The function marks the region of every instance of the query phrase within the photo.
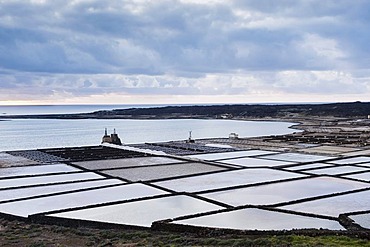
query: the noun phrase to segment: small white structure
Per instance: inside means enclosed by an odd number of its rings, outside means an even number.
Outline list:
[[[238,139],[239,137],[237,133],[230,133],[229,135],[229,139]]]

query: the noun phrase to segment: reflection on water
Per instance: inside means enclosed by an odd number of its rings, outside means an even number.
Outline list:
[[[4,190],[0,191],[0,196],[1,200],[8,200],[35,196],[61,192],[70,192],[68,191],[83,189],[103,186],[124,183],[117,179],[106,179],[104,180],[93,181],[79,182],[66,184],[56,185],[52,185],[40,186],[28,188],[20,188],[12,190]],[[42,178],[38,177],[39,179],[39,183],[42,184]]]
[[[76,181],[80,181],[92,179],[99,179],[103,178],[103,177],[95,173],[89,172],[84,172],[82,173],[63,174],[55,175],[46,175],[38,177],[27,177],[12,179],[1,179],[0,182],[0,188],[4,188],[24,186],[29,186],[41,184],[46,185],[44,184],[57,183]]]
[[[314,218],[277,212],[270,211],[252,208],[239,210],[211,215],[179,221],[175,221],[174,223],[207,227],[226,228],[245,230],[276,230],[310,228],[321,228],[335,230],[343,230],[344,228],[336,221]]]
[[[287,172],[277,170],[267,169],[244,169],[242,170],[230,171],[199,176],[170,180],[156,183],[157,185],[177,191],[184,191],[191,192],[207,190],[219,188],[223,188],[233,186],[250,184],[269,181],[273,181],[285,179],[298,177],[302,177],[303,175]]]
[[[282,182],[275,184],[262,185],[258,186],[224,191],[205,194],[201,196],[235,206],[239,206],[249,204],[254,205],[264,205],[280,203],[299,199],[340,192],[353,190],[355,189],[364,188],[369,185],[365,183],[352,181],[329,177],[318,177],[316,178],[312,178],[286,182]]]
[[[317,214],[337,217],[341,214],[352,212],[368,210],[370,209],[369,205],[370,191],[367,191],[354,193],[327,198],[315,200],[313,201],[295,204],[282,207],[285,209],[294,210],[300,212],[304,212]]]
[[[221,209],[221,207],[212,204],[201,200],[186,196],[172,196],[170,197],[134,202],[96,208],[75,211],[57,214],[54,216],[77,219],[84,219],[105,222],[122,224],[135,225],[150,227],[153,221],[168,219],[175,217]]]
[[[0,204],[0,211],[6,213],[19,216],[26,217],[29,215],[44,212],[56,210],[65,209],[109,202],[138,198],[163,194],[167,194],[164,191],[148,186],[141,184],[129,184],[125,185],[80,192],[66,194],[40,198],[32,199],[25,201],[20,201],[9,203]]]

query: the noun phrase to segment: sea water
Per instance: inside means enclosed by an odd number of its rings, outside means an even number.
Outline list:
[[[115,128],[123,143],[134,143],[157,142],[176,140],[184,140],[188,138],[189,131],[192,131],[193,138],[228,137],[229,133],[236,132],[240,137],[285,134],[295,131],[289,128],[293,123],[279,122],[260,122],[225,120],[205,120],[187,119],[153,120],[93,119],[65,120],[55,119],[14,119],[10,120],[0,121],[0,151],[18,150],[44,148],[95,145],[99,145],[104,134],[104,129],[108,127],[108,132],[112,133]],[[73,106],[13,106],[0,106],[1,111],[6,110],[7,115],[18,114],[68,113],[79,112],[89,112],[101,110],[119,109],[137,107],[155,107],[153,105],[75,105]]]
[[[238,133],[240,137],[246,137],[285,134],[295,131],[289,128],[293,123],[279,122],[261,122],[226,120],[206,120],[184,119],[158,120],[129,120],[117,119],[111,120],[93,119],[71,120],[47,119],[15,119],[13,120],[0,121],[0,151],[18,150],[57,147],[96,145],[100,143],[106,127],[111,134],[115,128],[123,143],[134,143],[157,142],[176,140],[184,140],[188,138],[189,131],[192,131],[192,137],[196,139],[203,138],[221,137],[227,138],[230,132],[234,132]]]
[[[0,115],[6,116],[9,115],[27,115],[50,114],[66,114],[81,113],[85,113],[103,110],[125,109],[132,108],[139,108],[160,107],[166,105],[130,105],[120,104],[116,105],[110,104],[105,105],[0,105]]]

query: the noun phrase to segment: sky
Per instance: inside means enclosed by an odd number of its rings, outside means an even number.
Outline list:
[[[0,104],[156,104],[247,103],[370,101],[370,1],[365,0],[146,0],[0,0]]]

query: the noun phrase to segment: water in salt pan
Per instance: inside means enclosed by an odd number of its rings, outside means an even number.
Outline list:
[[[248,158],[243,158],[224,160],[218,162],[222,163],[220,162],[227,164],[237,165],[245,167],[274,167],[290,165],[294,164],[295,163],[288,162],[271,160],[256,158],[252,158],[246,157]]]
[[[205,160],[211,160],[228,159],[233,158],[246,157],[260,155],[272,154],[276,154],[276,152],[267,151],[257,150],[249,150],[245,151],[230,152],[216,153],[202,154],[194,155],[190,155],[185,157],[194,158]]]
[[[101,222],[150,227],[152,222],[162,220],[198,213],[222,209],[222,207],[197,199],[187,196],[182,195],[178,196],[174,196],[133,202],[114,205],[67,212],[55,214],[50,216],[76,219],[89,220]]]
[[[173,223],[185,225],[189,225],[205,227],[222,228],[245,230],[289,230],[294,229],[321,228],[333,230],[345,230],[337,221],[309,217],[265,210],[252,208],[248,208],[244,209],[198,217],[184,220],[174,221]]]
[[[29,215],[51,211],[56,210],[73,208],[104,203],[145,197],[157,195],[167,194],[167,192],[142,184],[129,184],[113,187],[66,194],[27,200],[0,204],[0,212],[25,217]]]
[[[352,166],[337,166],[335,167],[326,168],[322,169],[318,169],[306,171],[305,172],[310,174],[327,175],[337,175],[349,173],[369,170],[369,169]]]
[[[333,167],[333,165],[329,165],[324,163],[312,163],[314,164],[298,165],[290,167],[286,167],[283,169],[295,171],[308,169],[315,168],[324,168]]]
[[[26,188],[19,188],[4,190],[0,190],[0,202],[2,201],[23,198],[44,195],[61,192],[69,192],[75,190],[91,188],[95,188],[103,186],[111,185],[116,184],[123,184],[123,182],[119,180],[115,179],[106,179],[104,180],[90,181],[73,183],[56,185],[48,185]]]
[[[370,163],[360,163],[362,164],[358,164],[358,166],[365,167],[366,167],[370,168]]]
[[[366,172],[364,173],[349,175],[342,176],[344,177],[356,179],[364,181],[370,182],[370,172]]]
[[[282,208],[290,210],[308,213],[312,213],[322,215],[332,216],[336,217],[340,214],[352,212],[370,210],[369,197],[370,199],[370,190],[366,190],[368,191],[354,193],[327,198],[315,200],[313,201],[290,205],[282,207]]]
[[[140,157],[138,158],[115,159],[104,160],[90,161],[79,162],[75,162],[73,163],[77,165],[88,169],[98,169],[119,168],[131,167],[146,166],[162,164],[179,163],[184,162],[184,161],[176,159],[163,157]]]
[[[295,173],[276,170],[265,168],[260,168],[256,169],[243,169],[231,171],[227,171],[223,172],[191,177],[171,180],[155,183],[156,185],[173,190],[181,192],[183,191],[192,192],[214,189],[240,185],[244,185],[264,182],[269,181],[273,181],[285,179],[303,177],[304,175],[297,174]]]
[[[360,182],[351,181],[343,179],[328,177],[317,177],[312,178],[262,185],[256,186],[232,190],[228,190],[217,192],[201,194],[201,196],[228,204],[233,206],[250,205],[266,205],[292,201],[294,200],[312,197],[357,189],[361,188],[365,188],[369,186],[369,184]]]
[[[141,181],[159,179],[174,177],[178,176],[195,174],[200,173],[218,171],[225,169],[220,167],[199,163],[183,163],[185,164],[172,165],[154,166],[133,168],[101,171],[112,176],[119,177],[133,181]]]
[[[43,184],[60,183],[64,182],[81,181],[95,179],[100,179],[104,178],[104,177],[92,172],[84,172],[80,173],[63,174],[53,175],[49,175],[33,177],[14,178],[10,179],[0,179],[0,189],[13,187],[30,186]]]
[[[348,164],[354,164],[361,163],[370,162],[370,157],[368,157],[362,156],[364,157],[359,157],[347,158],[334,161],[330,161],[329,163],[341,165]]]
[[[294,162],[301,162],[299,163],[306,162],[314,162],[326,160],[334,158],[337,158],[333,156],[329,157],[330,156],[313,155],[309,154],[293,153],[279,153],[281,154],[269,155],[263,157],[263,158],[275,160],[287,161]]]
[[[358,224],[362,227],[365,228],[370,229],[370,213],[366,213],[368,214],[365,214],[353,215],[349,217],[352,219]]]
[[[59,173],[72,172],[81,171],[81,170],[65,164],[54,164],[50,165],[42,165],[30,166],[18,167],[0,168],[0,178],[3,177],[19,176],[34,175],[46,174],[55,173]]]

